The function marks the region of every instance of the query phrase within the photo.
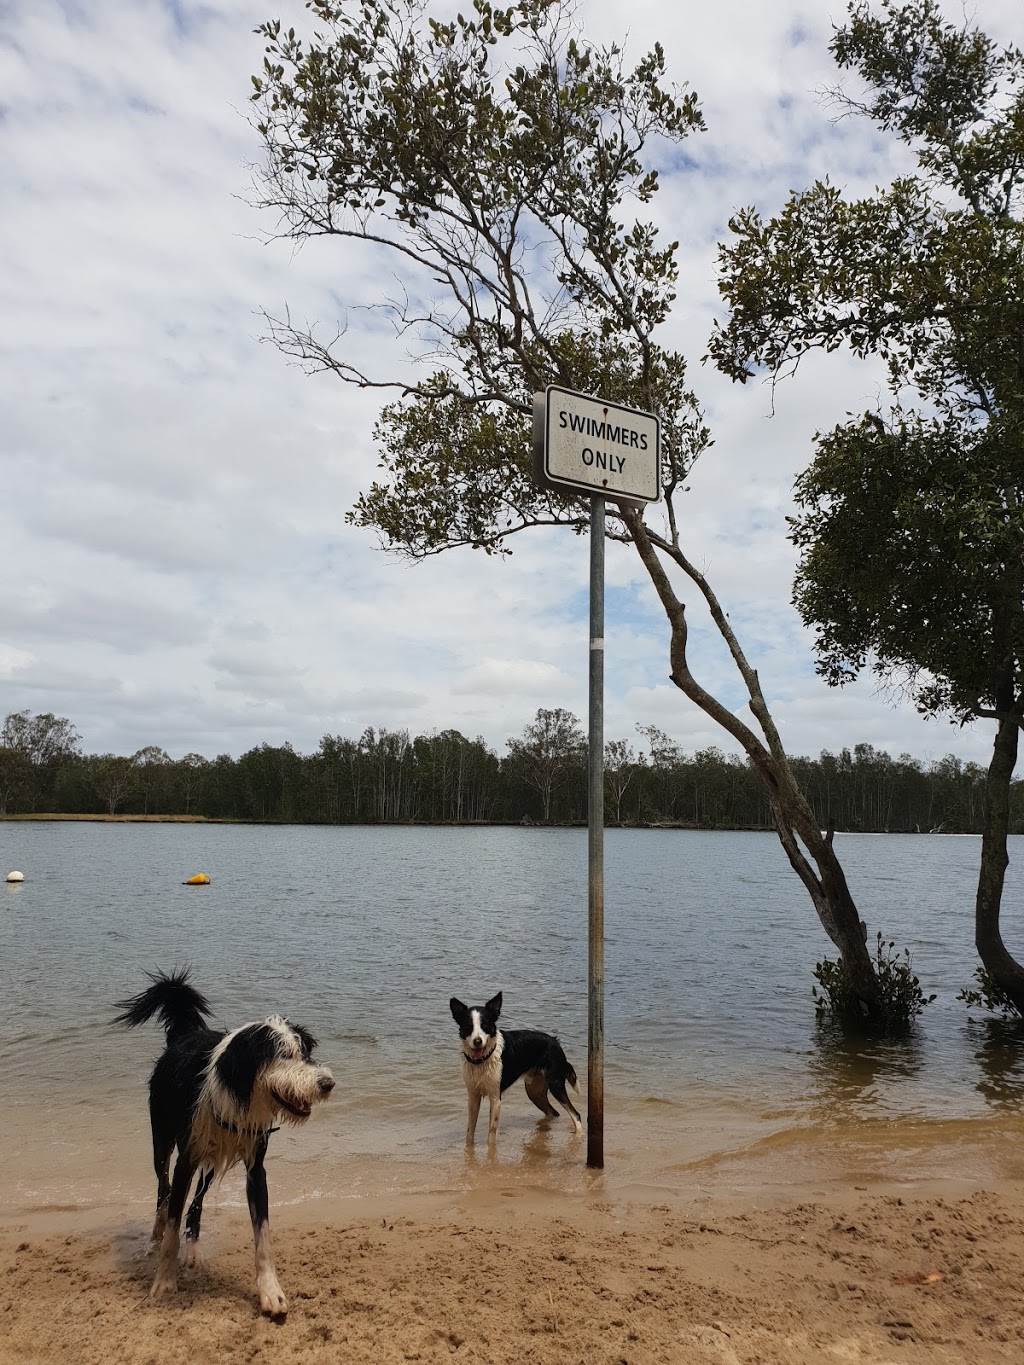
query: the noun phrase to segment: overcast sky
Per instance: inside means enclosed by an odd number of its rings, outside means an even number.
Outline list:
[[[260,309],[349,326],[349,336],[384,368],[399,352],[347,308],[376,286],[342,242],[320,242],[299,252],[267,238],[274,225],[245,202],[259,142],[247,122],[250,79],[263,60],[255,25],[271,16],[309,27],[302,5],[261,0],[0,0],[0,331],[4,347],[0,380],[0,715],[26,708],[70,717],[87,751],[129,753],[153,743],[172,753],[239,754],[264,740],[311,752],[325,732],[356,736],[368,725],[424,733],[452,726],[503,751],[541,707],[565,707],[586,721],[587,543],[555,529],[523,535],[503,563],[466,549],[414,566],[385,556],[371,534],[346,527],[343,516],[376,471],[370,432],[378,403],[328,377],[307,378],[262,337]],[[835,693],[816,680],[809,639],[789,603],[795,555],[784,534],[794,475],[810,460],[812,433],[879,401],[879,371],[840,354],[813,360],[772,399],[763,385],[732,386],[698,362],[716,315],[715,249],[732,211],[751,202],[770,213],[794,190],[827,173],[844,189],[865,193],[906,164],[901,149],[855,121],[833,123],[818,91],[836,78],[826,45],[845,8],[809,0],[721,0],[711,7],[668,0],[582,0],[578,10],[591,36],[628,39],[629,56],[662,41],[672,79],[697,89],[709,131],[687,143],[688,165],[665,177],[657,213],[682,242],[682,290],[665,342],[685,349],[717,442],[694,472],[685,505],[685,545],[715,585],[755,665],[790,752],[811,754],[861,742],[930,760],[949,752],[985,761],[991,734],[924,720],[867,681]],[[609,548],[606,735],[636,740],[635,724],[657,724],[687,749],[732,744],[668,682],[667,626],[634,553]],[[691,656],[697,676],[738,710],[744,700],[695,605]],[[1020,41],[1020,0],[979,0],[972,14],[996,38]]]

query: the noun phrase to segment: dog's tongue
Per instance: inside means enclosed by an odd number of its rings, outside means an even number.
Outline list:
[[[485,1053],[485,1047],[473,1047],[471,1050],[472,1056],[476,1059],[481,1059]]]

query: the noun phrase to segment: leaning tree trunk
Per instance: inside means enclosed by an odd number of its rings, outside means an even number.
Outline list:
[[[671,678],[684,694],[740,743],[753,764],[767,792],[775,826],[786,855],[810,895],[823,928],[840,951],[855,1005],[867,1027],[885,1024],[878,981],[866,942],[866,933],[829,835],[824,834],[796,779],[761,690],[757,673],[749,664],[711,586],[682,553],[677,542],[654,537],[638,512],[621,503],[618,511],[658,593],[671,627]],[[764,741],[696,681],[688,666],[686,609],[675,593],[658,552],[666,553],[697,585],[747,687],[750,707],[764,735]]]
[[[1019,726],[1015,719],[1003,718],[999,722],[986,784],[980,872],[976,900],[975,935],[976,947],[984,967],[998,989],[1010,999],[1019,1013],[1024,1016],[1024,970],[1005,947],[1000,930],[1000,907],[1006,869],[1009,861],[1007,849],[1010,785],[1018,750]]]

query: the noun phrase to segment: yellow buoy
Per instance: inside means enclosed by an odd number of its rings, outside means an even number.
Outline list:
[[[205,885],[211,883],[211,878],[206,874],[202,873],[198,873],[185,881],[183,885]]]
[[[7,874],[6,881],[9,883],[19,883],[24,881],[24,874],[20,871],[11,871]]]

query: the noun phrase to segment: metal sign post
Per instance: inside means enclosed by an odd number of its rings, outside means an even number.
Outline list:
[[[588,1054],[587,1167],[604,1167],[604,892],[603,863],[604,835],[604,662],[605,498],[595,494],[591,499],[590,534],[590,594],[588,832]]]
[[[660,497],[660,423],[655,415],[551,385],[543,394],[534,395],[533,442],[535,481],[544,488],[590,493],[590,618],[589,679],[588,840],[588,1167],[599,1169],[604,1166],[604,1065],[605,1043],[604,1004],[604,652],[605,496],[629,503],[657,501]]]

